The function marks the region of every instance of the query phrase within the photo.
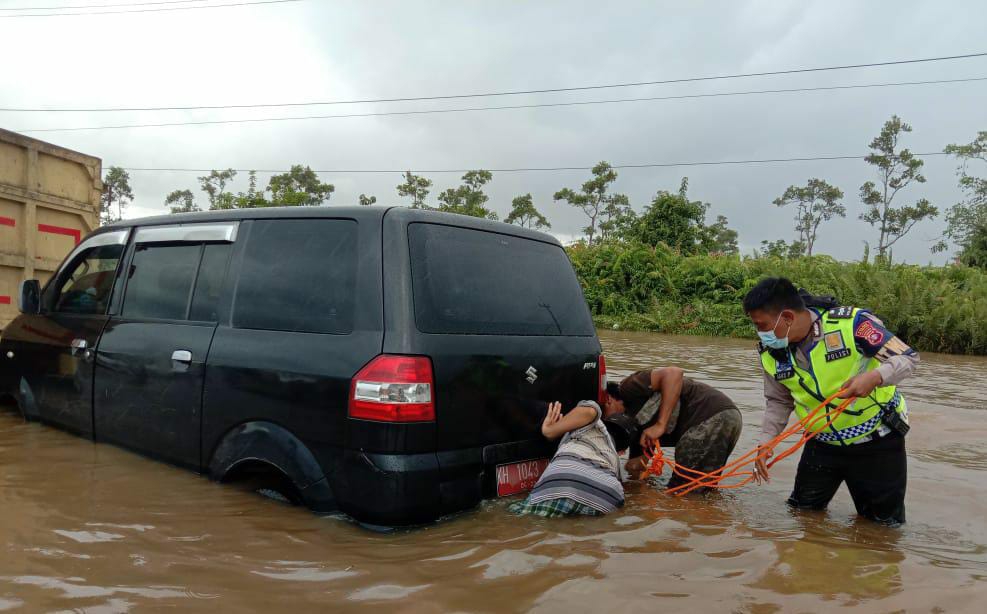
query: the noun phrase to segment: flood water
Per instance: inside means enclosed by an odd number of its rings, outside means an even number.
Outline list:
[[[728,491],[706,498],[671,498],[648,484],[628,483],[626,507],[609,517],[576,520],[520,518],[505,513],[507,501],[488,501],[478,509],[425,528],[388,534],[371,533],[339,518],[321,517],[240,491],[103,444],[93,444],[0,410],[0,611],[80,611],[98,613],[176,609],[188,611],[342,611],[385,607],[389,612],[642,611],[812,612],[846,605],[873,612],[984,611],[987,600],[987,427],[983,383],[987,378],[987,359],[926,354],[917,376],[905,385],[913,427],[909,437],[908,525],[896,530],[855,519],[849,495],[842,488],[827,513],[793,513],[783,504],[793,479],[796,458],[777,465],[770,485]],[[738,452],[754,444],[761,414],[761,382],[751,342],[602,331],[612,378],[642,368],[673,364],[728,393],[744,412],[745,429]]]

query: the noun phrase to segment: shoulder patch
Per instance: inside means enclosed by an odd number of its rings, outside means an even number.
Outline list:
[[[883,328],[876,326],[871,320],[866,319],[855,329],[854,334],[856,338],[866,342],[872,346],[879,347],[885,339],[885,332]]]
[[[854,308],[849,306],[841,306],[829,310],[828,315],[830,318],[837,319],[848,319],[853,317]]]

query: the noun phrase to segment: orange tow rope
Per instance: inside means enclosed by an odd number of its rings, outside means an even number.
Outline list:
[[[756,447],[739,458],[721,468],[708,473],[680,465],[664,457],[662,449],[656,446],[644,451],[647,462],[640,479],[661,474],[665,465],[669,466],[673,473],[688,481],[667,490],[670,495],[682,496],[699,488],[733,489],[746,485],[756,478],[752,470],[741,471],[740,469],[761,459],[766,459],[768,453],[785,440],[802,431],[798,439],[767,464],[768,468],[797,451],[820,431],[831,426],[837,417],[856,399],[852,397],[845,400],[831,411],[823,411],[842,391],[838,391],[826,399],[811,412],[768,442]],[[815,429],[816,423],[826,419],[825,423],[820,429]],[[733,478],[742,478],[738,481],[727,484],[723,482]]]

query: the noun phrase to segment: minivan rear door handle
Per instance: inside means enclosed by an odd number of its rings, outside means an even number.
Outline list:
[[[172,361],[186,364],[190,364],[192,360],[192,355],[190,351],[186,350],[175,350],[172,355]]]
[[[73,357],[81,355],[81,359],[84,361],[91,361],[94,352],[88,348],[88,342],[84,339],[78,338],[72,340],[70,346],[70,353]]]

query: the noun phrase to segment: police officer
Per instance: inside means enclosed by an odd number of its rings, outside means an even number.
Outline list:
[[[855,402],[825,429],[826,418],[809,428],[821,430],[804,448],[788,503],[796,508],[825,509],[842,482],[846,483],[858,513],[875,521],[894,525],[905,522],[906,460],[904,437],[908,430],[906,402],[895,386],[912,373],[920,360],[917,353],[887,329],[871,314],[856,307],[836,307],[828,310],[806,306],[802,296],[788,279],[768,277],[757,284],[746,296],[742,305],[756,328],[761,341],[759,351],[764,373],[765,414],[762,424],[762,442],[771,440],[784,430],[793,408],[801,419],[842,387],[841,398],[857,397]],[[759,460],[755,472],[760,481],[769,479],[765,460]]]

